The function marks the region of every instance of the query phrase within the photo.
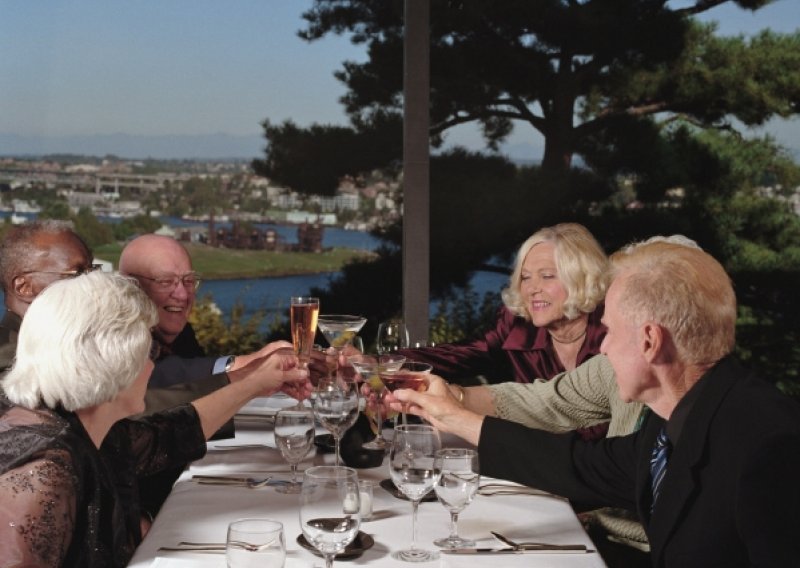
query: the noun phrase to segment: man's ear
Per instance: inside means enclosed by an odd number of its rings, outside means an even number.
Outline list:
[[[653,322],[649,321],[643,324],[640,328],[641,335],[640,338],[640,347],[643,355],[648,363],[653,363],[661,361],[665,355],[664,351],[664,329],[659,325]]]
[[[12,293],[20,300],[27,303],[31,303],[36,295],[31,281],[28,277],[28,275],[20,275],[14,277],[12,281]]]

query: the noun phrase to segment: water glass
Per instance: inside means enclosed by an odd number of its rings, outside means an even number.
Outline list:
[[[436,485],[438,474],[434,467],[436,452],[442,447],[438,433],[431,425],[402,425],[395,428],[390,454],[390,475],[394,485],[412,502],[412,536],[410,548],[391,554],[394,559],[411,562],[425,562],[438,559],[438,552],[416,548],[416,526],[417,512],[420,500]]]
[[[282,523],[273,520],[260,518],[245,518],[229,523],[226,542],[226,558],[228,568],[284,568],[286,552],[284,532]]]
[[[326,568],[332,568],[334,556],[341,553],[357,536],[361,521],[360,510],[360,498],[357,474],[353,468],[338,466],[320,466],[308,468],[305,472],[300,498],[299,516],[301,528],[306,540],[325,557]]]
[[[437,497],[443,506],[450,512],[451,520],[450,536],[433,541],[435,545],[444,548],[467,548],[476,546],[474,541],[463,538],[458,535],[458,516],[473,499],[479,487],[480,479],[478,453],[475,449],[455,448],[445,448],[437,452],[434,462],[434,468],[438,475],[438,480],[434,486]]]
[[[406,325],[401,321],[388,321],[379,324],[376,341],[376,349],[379,354],[390,353],[409,347],[409,334]]]
[[[300,492],[301,485],[297,480],[297,466],[308,453],[313,445],[315,432],[315,418],[313,412],[301,406],[281,410],[276,413],[274,425],[274,435],[277,446],[285,460],[290,464],[292,472],[291,482],[275,488],[278,492],[291,494]]]
[[[315,390],[312,403],[315,415],[322,426],[332,434],[335,444],[335,462],[337,466],[341,463],[340,452],[340,441],[345,431],[354,425],[359,413],[359,387],[357,381],[345,379],[341,376],[329,376],[319,381]]]

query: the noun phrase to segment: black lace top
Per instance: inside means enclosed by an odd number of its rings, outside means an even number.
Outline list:
[[[13,405],[0,395],[0,566],[125,567],[141,539],[139,524],[140,511],[136,478],[203,457],[206,445],[194,406],[185,405],[138,420],[123,420],[114,425],[98,451],[75,414],[61,410],[29,410]]]

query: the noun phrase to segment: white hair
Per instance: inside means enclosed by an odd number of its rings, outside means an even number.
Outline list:
[[[25,315],[20,329],[15,363],[2,382],[2,389],[11,402],[30,409],[40,407],[55,408],[60,406],[69,411],[92,407],[110,401],[131,385],[144,367],[152,339],[150,330],[158,321],[155,306],[132,278],[97,271],[71,279],[58,281],[46,288],[31,304]]]

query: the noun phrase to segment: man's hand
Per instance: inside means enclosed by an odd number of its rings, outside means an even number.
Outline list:
[[[425,375],[428,387],[425,392],[420,392],[410,389],[399,389],[392,393],[386,393],[385,400],[393,411],[403,411],[419,416],[430,423],[439,430],[452,433],[475,445],[478,444],[484,416],[465,409],[452,394],[447,384],[442,378],[435,375]],[[405,410],[403,402],[407,404]]]
[[[265,345],[260,349],[249,354],[237,355],[232,366],[231,370],[236,370],[245,367],[254,361],[270,355],[279,350],[287,349],[294,349],[290,342],[279,340]]]

